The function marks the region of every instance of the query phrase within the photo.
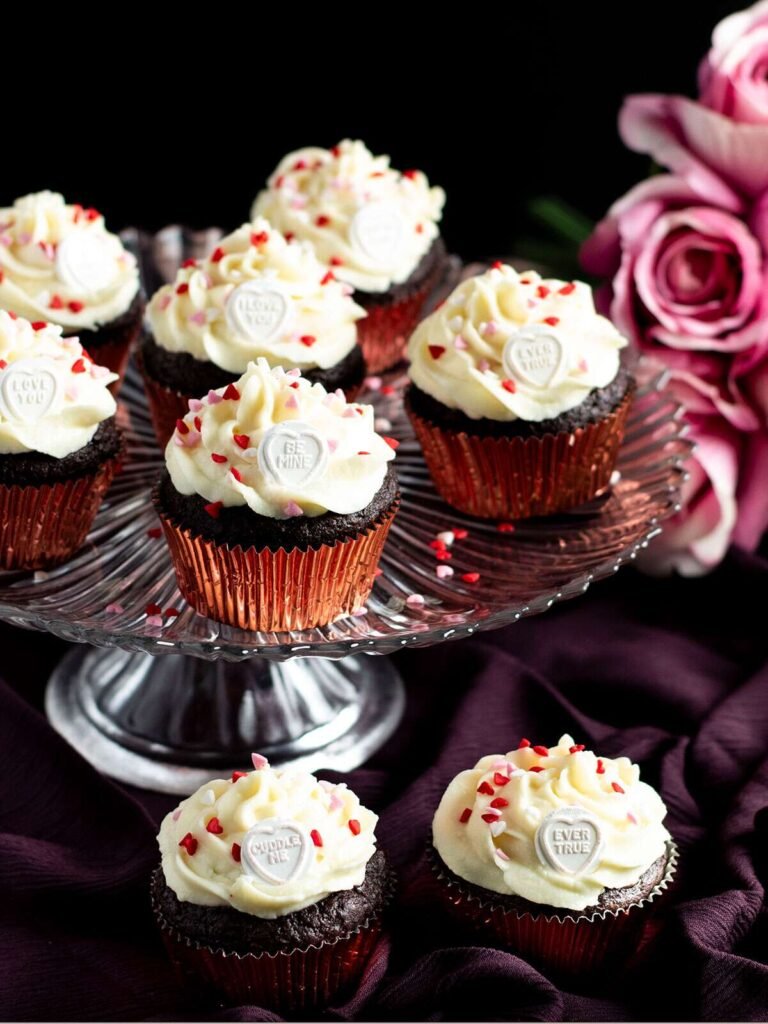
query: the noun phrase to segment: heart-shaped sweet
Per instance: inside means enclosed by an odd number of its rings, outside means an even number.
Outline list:
[[[35,423],[44,417],[51,409],[58,398],[61,388],[61,383],[55,362],[44,358],[29,358],[12,363],[0,373],[0,409],[8,421],[27,424]]]
[[[361,207],[354,216],[350,228],[350,238],[354,245],[373,262],[388,267],[394,262],[403,237],[404,225],[401,214],[394,205],[384,202],[372,202]]]
[[[258,460],[262,472],[284,488],[305,484],[321,475],[327,465],[328,453],[327,444],[320,434],[309,425],[298,421],[277,424],[269,429],[261,440],[258,451]]]
[[[246,834],[241,845],[241,863],[244,871],[273,886],[279,886],[301,877],[309,866],[312,847],[311,839],[301,824],[287,819],[271,818],[257,823]]]
[[[603,840],[599,824],[591,813],[578,806],[567,806],[551,812],[542,821],[535,835],[535,847],[540,860],[557,872],[571,876],[590,874],[596,869],[603,846]]]
[[[503,353],[503,365],[507,375],[537,388],[548,388],[559,376],[565,359],[565,349],[557,333],[548,325],[532,324],[519,329],[506,342]]]
[[[62,282],[80,293],[89,294],[97,293],[110,285],[118,274],[118,268],[116,258],[109,241],[100,235],[81,231],[75,231],[61,240],[57,247],[55,264],[57,275]]]
[[[244,283],[235,288],[228,298],[226,306],[226,317],[230,328],[236,336],[257,343],[263,343],[284,332],[291,313],[291,300],[277,281],[255,279]]]

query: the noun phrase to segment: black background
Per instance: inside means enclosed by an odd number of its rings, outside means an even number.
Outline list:
[[[634,92],[677,92],[695,96],[696,71],[715,23],[738,4],[649,0],[641,4],[544,4],[435,6],[417,28],[412,7],[319,6],[306,9],[283,6],[268,21],[262,4],[245,14],[226,7],[162,8],[173,20],[160,28],[155,14],[110,9],[117,22],[107,31],[68,17],[55,26],[46,17],[17,36],[6,36],[5,54],[19,66],[3,65],[0,203],[46,186],[102,211],[113,229],[132,223],[155,229],[172,222],[233,228],[247,219],[253,196],[284,153],[307,144],[331,145],[344,136],[362,138],[374,152],[390,153],[395,168],[420,167],[448,193],[442,229],[451,248],[470,258],[509,252],[537,230],[526,212],[527,201],[538,195],[558,195],[593,219],[648,170],[648,160],[625,150],[616,131],[616,117],[623,95]]]

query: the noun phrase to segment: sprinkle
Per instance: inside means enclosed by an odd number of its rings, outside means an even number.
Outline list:
[[[242,778],[248,775],[247,771],[240,770],[236,770],[232,772],[231,781],[232,783],[236,783]]]
[[[482,820],[489,824],[491,824],[499,820],[500,816],[499,812],[486,812],[481,815]]]
[[[538,285],[536,292],[537,296],[542,299],[546,298],[550,293],[550,289],[544,285]]]
[[[625,792],[624,788],[617,782],[613,781],[611,784],[613,791],[617,793],[624,794]]]
[[[163,295],[157,300],[157,304],[160,311],[163,311],[168,308],[172,300],[172,295],[169,293]]]
[[[178,821],[180,817],[182,812],[182,808],[178,808],[173,812],[172,817],[173,822],[174,821]]]
[[[411,180],[415,179],[419,173],[419,171],[414,169],[403,170],[401,177]]]
[[[477,792],[483,794],[492,796],[494,794],[494,790],[488,782],[484,780],[477,789]]]
[[[240,393],[233,383],[227,385],[222,397],[225,400],[240,400]]]
[[[392,429],[392,422],[388,419],[384,417],[377,417],[374,422],[374,428],[377,432],[381,433]]]
[[[598,774],[604,774],[605,770],[604,765],[602,759],[597,759],[597,763],[596,772]]]
[[[436,539],[444,545],[449,546],[453,544],[455,539],[455,535],[453,531],[443,531],[438,533]]]
[[[479,372],[487,372],[490,368],[490,362],[485,359],[480,359],[477,364],[477,369],[478,367]]]
[[[222,834],[224,830],[218,818],[213,816],[206,825],[206,830],[210,833],[216,835]]]
[[[321,214],[316,217],[315,222],[316,227],[324,227],[330,224],[331,219],[328,215]]]
[[[428,348],[431,357],[436,360],[440,358],[444,354],[446,350],[444,346],[436,345],[429,345]]]
[[[230,468],[230,472],[234,479],[238,482],[242,483],[243,479],[242,475],[238,468],[234,466]]]
[[[310,837],[314,845],[319,848],[323,847],[323,841],[321,835],[317,829],[313,829],[310,833]]]
[[[549,756],[549,752],[548,748],[542,745],[534,745],[532,749],[538,755],[544,757]]]
[[[462,540],[468,538],[469,532],[467,528],[454,527],[452,531],[456,540]]]
[[[166,609],[163,614],[166,619],[178,617],[180,613],[175,607],[171,606]]]
[[[374,578],[378,578],[379,576],[383,575],[383,570],[379,567],[377,566],[373,573],[374,577]]]
[[[524,749],[530,747],[531,745],[530,741],[526,738],[522,738],[518,746],[518,749]]]
[[[584,373],[588,372],[588,364],[585,358],[581,358],[578,363],[577,368],[579,372]]]
[[[291,500],[283,507],[283,511],[288,518],[304,515],[303,510],[295,501]]]
[[[343,262],[341,258],[336,256],[332,256],[329,261],[330,265],[335,267],[342,266]]]
[[[155,615],[159,615],[162,610],[159,604],[153,603],[149,603],[146,607],[146,614],[150,616]]]
[[[326,443],[327,443],[328,448],[331,453],[335,452],[338,446],[338,442],[336,439],[328,438]]]
[[[395,394],[396,388],[391,385],[387,384],[382,386],[381,390],[381,394],[385,396],[389,396]]]
[[[428,545],[430,548],[439,551],[445,551],[447,546],[446,542],[438,537],[430,541]]]
[[[400,441],[392,437],[388,436],[383,436],[382,439],[391,449],[396,450],[400,447]]]
[[[207,400],[210,405],[214,405],[219,403],[223,400],[221,395],[219,395],[215,390],[209,390],[207,397]]]
[[[291,394],[285,401],[285,409],[298,409],[299,405],[298,401],[295,395]],[[294,387],[297,385],[292,385],[290,386]]]
[[[54,309],[61,309],[64,305],[63,301],[59,295],[54,294],[51,298],[49,304],[49,308]]]
[[[356,819],[350,819],[348,822],[348,826],[352,834],[356,836],[360,834],[361,830],[361,826],[360,822]]]
[[[181,268],[185,268],[184,269],[197,266],[197,260],[193,258],[189,258],[184,260],[181,264]]]
[[[94,208],[92,207],[84,211],[86,219],[91,222],[96,220],[101,216],[99,212]]]
[[[494,774],[494,784],[499,787],[502,787],[510,782],[510,778],[507,776],[497,771]]]
[[[180,284],[176,288],[176,294],[180,295],[185,294],[189,292],[189,284],[185,282]]]
[[[382,385],[382,378],[379,376],[370,376],[365,378],[364,383],[365,388],[372,391],[378,391]]]
[[[316,342],[316,337],[312,335],[302,335],[299,340],[304,346],[308,347],[312,347]]]
[[[509,861],[510,859],[504,850],[500,849],[496,849],[496,854],[500,860]]]
[[[484,333],[489,336],[492,336],[496,334],[498,330],[498,326],[495,321],[492,320],[487,322],[485,326]]]
[[[218,519],[223,505],[223,501],[217,501],[205,505],[204,510],[208,515],[215,519]]]
[[[295,236],[293,232],[286,232],[284,235],[285,241],[290,244],[293,240]]]
[[[529,770],[530,772],[539,773],[545,770],[544,767],[540,766],[532,766]]]
[[[497,523],[497,531],[503,533],[511,533],[515,531],[515,527],[514,524],[507,522]]]
[[[419,223],[418,222],[415,226],[415,231],[420,234],[423,233],[424,229],[423,224]]]
[[[34,331],[38,331],[43,329],[47,327],[47,321],[35,321],[31,323],[31,326]]]
[[[196,446],[202,439],[199,431],[195,430],[189,432],[189,434],[182,438],[175,435],[174,440],[183,446],[190,447]]]
[[[572,294],[576,287],[575,283],[568,283],[559,289],[559,294],[563,295],[567,295]]]
[[[328,270],[321,279],[320,284],[325,285],[332,282],[336,280],[335,276],[331,270]]]
[[[452,554],[448,551],[444,549],[436,549],[435,552],[435,557],[440,561],[448,561],[452,559]]]
[[[543,323],[554,327],[558,325],[560,321],[559,317],[554,316],[550,316],[543,319]]]
[[[222,454],[213,452],[211,455],[211,459],[214,463],[218,464],[222,464],[228,462],[227,456]]]
[[[500,835],[506,831],[506,825],[504,821],[500,818],[493,822],[490,823],[490,830],[491,834],[495,837]]]
[[[120,614],[124,612],[124,607],[120,604],[115,602],[107,605],[105,609],[105,614],[111,615]]]
[[[269,766],[269,762],[267,758],[259,753],[252,753],[251,758],[254,769],[259,770],[263,769]]]
[[[198,847],[198,841],[192,834],[188,832],[179,843],[179,847],[183,847],[190,856],[194,855]]]
[[[201,798],[201,801],[204,805],[211,806],[215,803],[215,793],[212,788],[208,788],[203,794]]]
[[[285,372],[285,376],[291,378],[297,378],[301,376],[301,371],[299,367],[294,367]],[[342,395],[343,398],[343,392]]]
[[[365,456],[370,455],[370,451],[358,451],[357,454],[359,456]]]
[[[502,379],[501,384],[502,388],[512,394],[516,393],[516,385],[514,381],[510,379]]]
[[[189,425],[182,419],[180,418],[176,420],[176,429],[180,435],[184,435],[189,433]]]
[[[574,754],[585,750],[585,744],[578,744],[570,747],[569,750],[569,754]]]
[[[638,821],[634,814],[628,811],[627,815],[627,819],[632,823],[636,825],[638,824]]]
[[[224,249],[220,247],[216,247],[210,257],[210,262],[217,263],[221,261],[225,255]]]
[[[71,373],[82,373],[86,371],[86,367],[85,362],[81,357],[73,363],[71,367]]]
[[[454,572],[453,568],[446,565],[441,564],[436,567],[436,574],[438,578],[443,579],[453,576]]]
[[[497,797],[491,801],[490,806],[492,808],[500,809],[509,805],[509,801],[502,797]]]
[[[480,573],[476,572],[469,572],[461,575],[462,581],[468,584],[473,584],[479,581],[480,577]]]
[[[159,539],[162,535],[162,529],[159,527],[153,527],[146,530],[147,536],[153,539]]]
[[[454,341],[454,345],[455,349],[460,350],[467,350],[468,346],[467,342],[461,335],[457,335]]]
[[[266,244],[269,239],[269,234],[265,230],[260,232],[251,232],[250,239],[251,245],[256,246],[260,246]]]
[[[425,603],[425,598],[420,594],[415,593],[408,595],[405,602],[407,606],[412,607],[422,607]]]
[[[192,314],[188,317],[188,321],[195,324],[202,326],[207,322],[207,313],[203,310],[198,310]]]
[[[307,162],[302,159],[298,159],[294,164],[292,168],[293,171],[303,170],[307,168]]]
[[[246,450],[249,446],[249,436],[244,434],[234,434],[233,439],[236,445],[238,445],[241,449]]]
[[[520,283],[524,285],[528,285],[532,284],[532,281],[528,278],[520,278]]]
[[[240,844],[233,843],[231,849],[231,855],[234,861],[240,864],[241,860],[241,848]]]
[[[497,260],[492,263],[491,268],[493,270],[501,270],[503,265],[501,260]]]

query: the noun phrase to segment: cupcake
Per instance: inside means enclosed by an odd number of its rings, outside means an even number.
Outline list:
[[[117,375],[91,361],[76,337],[63,338],[61,327],[39,321],[32,323],[11,312],[0,311],[0,569],[46,569],[67,560],[83,543],[117,466],[122,444],[115,422],[116,403],[108,388]]]
[[[98,365],[105,366],[121,379],[124,373],[131,347],[140,330],[143,314],[143,304],[136,260],[124,247],[117,236],[107,231],[102,216],[94,209],[66,203],[60,194],[44,191],[19,198],[11,208],[0,209],[0,307],[36,322],[45,321],[60,325],[65,336],[75,336]]]
[[[463,281],[443,304],[420,324],[409,341],[411,383],[405,403],[437,490],[450,505],[474,516],[503,519],[553,514],[586,503],[608,490],[635,385],[620,361],[620,351],[627,342],[606,318],[596,314],[590,288],[582,283],[543,279],[533,271],[522,272],[498,263],[484,273]]]
[[[260,357],[233,385],[211,391],[180,419],[165,452],[166,470],[154,494],[183,597],[200,613],[242,629],[266,631],[304,629],[326,624],[361,607],[369,595],[384,541],[400,500],[392,462],[396,443],[375,433],[372,407],[347,403],[341,390],[330,393],[291,370],[286,373]]]
[[[639,768],[624,756],[614,760],[597,756],[566,734],[555,747],[532,746],[526,738],[510,754],[484,756],[473,769],[461,772],[447,787],[433,821],[433,868],[439,877],[443,902],[453,915],[485,937],[508,946],[525,957],[561,970],[575,973],[598,968],[621,957],[638,944],[653,900],[668,886],[676,865],[676,849],[663,822],[667,810],[655,790],[639,780]]]
[[[140,358],[155,428],[162,445],[166,444],[174,429],[176,419],[186,414],[189,400],[235,381],[253,360],[263,356],[271,366],[299,367],[306,378],[331,390],[341,388],[350,399],[359,390],[365,375],[365,364],[357,340],[357,321],[366,314],[350,297],[350,289],[336,280],[333,272],[319,262],[309,245],[296,242],[289,244],[281,234],[261,218],[223,238],[205,261],[187,260],[179,270],[174,282],[159,289],[148,305],[149,331],[143,341]]]
[[[235,1003],[254,1003],[285,1012],[325,1004],[351,988],[360,977],[381,931],[382,913],[392,894],[395,880],[383,853],[376,846],[376,815],[364,807],[346,784],[332,785],[298,769],[273,770],[261,755],[253,755],[255,771],[235,771],[230,779],[217,779],[203,786],[163,820],[158,840],[163,861],[152,878],[152,904],[169,953],[187,983],[217,991]]]
[[[374,157],[362,142],[346,140],[329,150],[313,147],[297,150],[283,159],[254,203],[252,217],[264,216],[288,238],[311,241],[320,260],[331,267],[336,277],[354,288],[353,298],[369,314],[360,327],[360,340],[370,372],[378,372],[396,364],[403,356],[407,338],[419,320],[426,298],[445,274],[446,254],[438,229],[445,197],[442,188],[430,187],[426,177],[420,170],[395,171],[386,156]]]

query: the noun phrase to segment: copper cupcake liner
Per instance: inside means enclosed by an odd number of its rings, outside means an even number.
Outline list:
[[[433,873],[441,884],[444,905],[454,920],[507,947],[524,958],[564,975],[593,974],[627,961],[640,946],[649,915],[638,911],[645,910],[670,888],[677,869],[678,849],[673,841],[667,844],[667,860],[663,876],[646,896],[624,908],[578,912],[564,911],[554,916],[507,909],[493,898],[495,894],[489,891],[487,897],[477,895],[477,890],[466,888],[453,874],[449,875],[434,848],[430,845],[429,859]]]
[[[399,505],[399,497],[370,527],[356,536],[316,548],[280,550],[233,547],[203,538],[159,512],[182,595],[200,614],[240,629],[264,632],[307,629],[326,624],[361,607],[367,599],[372,588],[376,569],[390,526]]]
[[[420,416],[407,404],[407,410],[436,488],[446,502],[461,511],[481,518],[514,519],[553,514],[571,509],[594,499],[607,491],[623,437],[632,396],[630,392],[613,411],[598,422],[567,432],[536,437],[482,437],[444,428]]]
[[[0,486],[0,568],[7,570],[25,570],[48,569],[65,561],[81,547],[85,540],[104,496],[119,466],[119,455],[102,464],[95,473],[70,480],[38,486]]]

